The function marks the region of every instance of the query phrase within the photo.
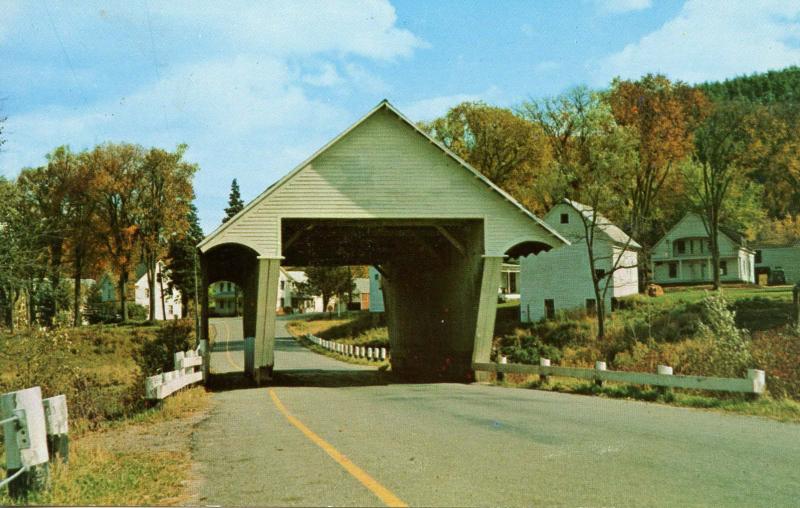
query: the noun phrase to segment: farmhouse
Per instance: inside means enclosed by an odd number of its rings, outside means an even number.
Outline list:
[[[530,322],[553,317],[557,311],[584,308],[591,312],[597,305],[591,274],[584,220],[591,222],[594,212],[591,207],[566,199],[549,211],[544,220],[569,240],[572,244],[536,255],[520,258],[521,274],[520,317],[523,322]],[[606,218],[598,214],[596,221],[593,249],[596,268],[601,279],[601,291],[607,286],[604,304],[609,309],[614,299],[638,293],[638,254],[641,248],[639,244]]]
[[[653,280],[660,284],[680,284],[707,283],[713,281],[712,263],[708,233],[701,217],[697,214],[689,212],[654,246],[651,257]],[[755,283],[755,251],[748,247],[746,241],[742,235],[728,228],[721,228],[718,237],[720,256],[720,279],[724,282],[736,282]]]
[[[402,376],[435,376],[445,379],[473,379],[472,363],[489,361],[502,260],[544,251],[568,243],[559,233],[397,111],[388,101],[382,101],[373,110],[264,192],[199,244],[204,287],[218,280],[232,280],[244,289],[244,335],[256,339],[250,372],[257,382],[269,380],[274,365],[275,309],[281,263],[294,266],[372,265],[380,268],[393,371]],[[202,338],[208,338],[207,301],[203,304]]]

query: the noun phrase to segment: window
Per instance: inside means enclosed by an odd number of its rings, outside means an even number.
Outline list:
[[[150,296],[150,289],[148,288],[144,288],[145,298],[149,298]]]
[[[705,245],[706,241],[701,239],[700,241],[699,239],[699,245],[700,253],[704,253],[705,249]]]
[[[762,263],[762,251],[760,250],[756,250],[755,254],[755,258],[754,262],[758,264]]]
[[[280,283],[280,289],[283,290],[285,289],[285,281],[281,280]]]
[[[560,216],[560,223],[563,224],[569,224],[569,214],[566,213],[562,213]]]
[[[678,263],[674,262],[670,262],[672,263],[669,263],[669,278],[677,278],[677,275]]]
[[[694,240],[689,240],[689,249],[690,253],[694,253]]]
[[[377,282],[379,279],[379,275],[377,272],[374,277]]]
[[[587,314],[591,315],[595,315],[596,313],[596,300],[594,299],[586,299],[586,308]]]
[[[517,284],[517,280],[518,274],[513,272],[509,274],[509,292],[514,294],[518,293]]]
[[[675,243],[676,252],[679,254],[684,254],[686,249],[685,248],[685,241],[683,240],[677,240]]]
[[[599,281],[603,279],[606,275],[606,273],[605,269],[595,269],[595,271],[596,279]]]
[[[549,320],[555,318],[555,308],[553,299],[544,299],[545,311],[545,318]]]
[[[726,275],[728,274],[727,263],[726,261],[720,261],[720,275]]]

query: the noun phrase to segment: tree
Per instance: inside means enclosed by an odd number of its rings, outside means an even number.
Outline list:
[[[98,223],[98,233],[111,265],[118,275],[118,289],[120,300],[120,314],[123,320],[128,320],[127,288],[137,246],[139,223],[142,211],[140,196],[140,188],[143,177],[144,150],[139,146],[130,144],[113,144],[109,143],[95,147],[87,156],[88,163],[92,165],[97,175]]]
[[[540,213],[548,204],[549,193],[544,189],[549,183],[546,170],[551,159],[549,147],[540,127],[507,109],[490,106],[480,102],[465,102],[450,109],[446,115],[429,123],[422,123],[420,127],[503,189],[535,211]]]
[[[57,148],[47,155],[47,165],[39,168],[25,168],[18,177],[18,184],[31,221],[38,223],[40,241],[48,256],[47,270],[42,282],[57,290],[60,286],[62,266],[70,226],[69,207],[69,192],[78,170],[78,157],[66,145]],[[58,311],[57,301],[53,293],[45,296],[43,312],[45,323],[51,324],[53,317]]]
[[[352,293],[354,286],[351,270],[348,266],[338,267],[316,266],[306,268],[307,281],[298,285],[300,292],[311,295],[321,294],[323,301],[323,309],[327,309],[328,304],[332,296],[337,296],[341,299],[344,294]]]
[[[32,287],[31,281],[44,270],[37,241],[38,230],[30,224],[18,185],[0,176],[0,302],[2,302],[2,318],[7,327],[13,332],[16,323],[15,308],[24,291],[30,291]]]
[[[182,160],[187,145],[180,145],[175,152],[168,152],[162,149],[152,148],[147,152],[142,161],[139,203],[142,212],[139,218],[137,232],[138,240],[147,274],[148,285],[151,289],[149,296],[149,320],[155,320],[157,276],[157,263],[167,252],[169,239],[184,234],[188,227],[187,218],[193,196],[192,177],[198,167]],[[161,297],[162,313],[165,307],[163,291]]]
[[[605,338],[606,301],[609,289],[613,287],[613,274],[619,270],[637,267],[624,256],[632,241],[629,236],[621,245],[607,234],[612,224],[608,217],[622,219],[630,210],[625,196],[629,195],[638,161],[635,133],[617,124],[608,105],[599,94],[591,92],[584,87],[577,87],[560,96],[523,104],[520,112],[541,124],[553,146],[555,157],[555,169],[561,176],[565,194],[578,212],[583,230],[578,240],[585,243],[588,275],[591,279],[596,305],[597,339]]]
[[[196,245],[203,239],[204,235],[200,226],[196,206],[191,202],[186,219],[188,227],[183,234],[176,235],[170,239],[167,257],[167,267],[169,279],[169,289],[177,288],[181,295],[183,314],[184,318],[189,307],[189,295],[194,295],[196,271]]]
[[[757,195],[748,179],[746,170],[742,164],[750,143],[750,131],[747,125],[747,105],[741,102],[716,105],[713,112],[695,134],[695,149],[691,162],[684,165],[684,174],[688,185],[690,202],[702,218],[709,237],[714,289],[720,289],[720,254],[718,238],[721,227],[725,225],[742,225],[755,220],[760,210]]]
[[[223,224],[232,218],[244,208],[244,203],[240,194],[240,189],[237,181],[234,177],[231,184],[231,189],[229,197],[228,206],[225,210],[225,216],[222,220]]]
[[[608,95],[608,101],[617,124],[632,130],[637,139],[638,161],[634,184],[628,197],[630,204],[629,229],[632,235],[642,243],[644,262],[640,264],[640,283],[645,284],[649,281],[648,262],[650,248],[659,236],[656,221],[658,214],[659,202],[674,196],[680,192],[663,192],[668,184],[680,184],[681,180],[675,169],[693,150],[693,134],[695,129],[708,114],[709,102],[702,92],[681,82],[672,82],[664,76],[648,74],[637,81],[615,79]]]

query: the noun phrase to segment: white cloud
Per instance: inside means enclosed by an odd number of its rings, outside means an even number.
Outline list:
[[[42,164],[44,153],[66,142],[78,151],[106,141],[125,141],[171,148],[184,141],[190,145],[186,157],[202,167],[195,182],[201,221],[207,232],[218,224],[232,177],[239,180],[245,200],[256,195],[358,117],[344,106],[355,93],[384,94],[389,86],[374,73],[375,63],[406,57],[425,44],[409,31],[396,26],[396,10],[385,0],[344,0],[337,2],[227,2],[204,5],[169,2],[151,6],[150,12],[121,4],[49,4],[50,13],[61,29],[58,42],[50,24],[42,23],[41,4],[23,4],[24,12],[13,25],[0,15],[0,41],[5,32],[27,58],[4,62],[4,77],[0,76],[0,88],[17,79],[25,83],[54,82],[59,87],[29,94],[13,92],[16,109],[6,122],[7,143],[0,155],[0,174],[12,176],[25,166]],[[95,76],[105,80],[94,95],[85,92],[93,86]],[[72,57],[70,66],[63,61],[65,53]],[[27,33],[27,22],[36,29]],[[77,90],[68,97],[68,86]]]
[[[800,35],[800,5],[796,2],[746,1],[706,2],[688,0],[677,16],[655,31],[595,64],[590,64],[597,85],[606,84],[611,77],[618,75],[624,78],[636,78],[648,72],[661,72],[672,78],[692,82],[722,79],[741,74],[779,68],[800,63],[800,47],[797,40]]]
[[[306,83],[318,87],[329,87],[339,85],[344,82],[343,78],[339,75],[336,66],[331,63],[327,62],[322,65],[317,74],[307,74],[301,79]]]
[[[261,51],[282,54],[311,54],[323,52],[360,55],[369,58],[387,60],[408,55],[425,44],[409,31],[396,27],[397,16],[394,7],[385,0],[284,1],[254,2],[242,1],[209,3],[199,10],[194,2],[170,2],[159,4],[159,15],[169,17],[182,24],[189,21],[193,31],[210,36],[220,36],[235,43],[240,50]]]
[[[457,94],[445,96],[439,96],[420,100],[399,108],[411,121],[428,121],[443,115],[452,107],[464,102],[472,102],[476,101],[495,102],[501,93],[497,87],[493,86],[483,92],[475,94]]]
[[[613,14],[619,14],[634,11],[638,11],[650,8],[652,4],[652,0],[596,0],[597,5],[602,11]]]

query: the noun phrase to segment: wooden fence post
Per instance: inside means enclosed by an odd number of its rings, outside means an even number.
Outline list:
[[[13,498],[27,497],[28,493],[46,489],[49,478],[48,457],[45,416],[40,386],[0,395],[0,420],[9,420],[4,423],[4,436],[7,473],[8,477],[20,474],[9,483],[9,495]]]
[[[603,371],[607,370],[607,365],[605,361],[596,361],[595,364],[595,370],[598,371]],[[597,377],[595,379],[595,384],[598,386],[603,386],[603,381],[601,378]]]
[[[69,447],[68,430],[68,412],[66,399],[65,395],[57,395],[43,400],[46,425],[47,441],[50,462],[54,462],[59,457],[64,464],[68,462]]]
[[[544,358],[540,358],[539,362],[540,366],[544,367],[548,367],[552,364],[551,363],[550,359]],[[549,381],[549,376],[544,374],[540,374],[539,379],[540,377],[540,382],[543,384],[547,384]]]

